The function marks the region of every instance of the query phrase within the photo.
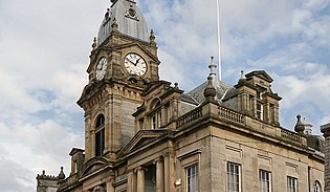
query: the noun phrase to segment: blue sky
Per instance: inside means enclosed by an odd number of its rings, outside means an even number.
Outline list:
[[[111,4],[106,0],[91,1],[83,0],[31,0],[27,1],[11,0],[0,0],[0,110],[0,169],[4,174],[0,174],[0,185],[3,192],[20,191],[30,192],[35,191],[35,176],[44,169],[50,174],[58,174],[61,166],[68,172],[70,160],[68,154],[72,147],[84,147],[84,138],[83,111],[75,104],[87,82],[87,69],[92,41],[97,32],[107,8]],[[280,107],[280,120],[283,127],[293,130],[298,112],[313,125],[313,132],[319,135],[319,126],[330,121],[330,37],[330,0],[299,0],[295,1],[281,0],[220,0],[221,18],[222,75],[223,81],[233,85],[237,83],[241,70],[247,71],[265,69],[273,78],[273,91],[283,97]],[[216,5],[216,0],[179,0],[175,1],[153,0],[144,1],[136,0],[148,22],[150,29],[154,29],[159,49],[159,58],[161,62],[160,75],[162,79],[178,83],[181,88],[188,91],[206,80],[210,56],[215,56],[218,61]]]

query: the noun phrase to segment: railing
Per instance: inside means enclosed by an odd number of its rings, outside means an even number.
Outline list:
[[[302,143],[302,138],[301,136],[287,130],[282,129],[281,132],[281,137],[288,141]]]
[[[218,111],[218,115],[223,118],[226,119],[236,122],[241,123],[239,124],[244,124],[244,115],[240,113],[234,111],[221,106],[219,106],[218,109],[219,109]]]
[[[177,128],[182,126],[187,123],[191,122],[201,117],[202,117],[202,107],[198,107],[182,116],[176,121],[176,126]]]
[[[240,124],[242,126],[246,126],[246,128],[250,127],[263,132],[263,134],[271,136],[272,135],[276,137],[285,141],[301,145],[307,145],[306,139],[300,135],[297,134],[291,131],[287,130],[277,127],[268,128],[260,130],[257,128],[264,123],[253,121],[252,117],[246,116],[236,111],[230,109],[223,106],[218,106],[214,105],[210,107],[212,108],[207,108],[199,107],[185,114],[177,119],[176,124],[176,128],[182,127],[184,125],[192,122],[202,117],[204,111],[205,115],[211,113],[217,113],[218,117],[225,122],[225,121],[229,121]]]

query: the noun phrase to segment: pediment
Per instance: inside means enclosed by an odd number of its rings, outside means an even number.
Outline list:
[[[166,129],[155,129],[153,130],[140,130],[131,140],[126,147],[122,150],[121,154],[126,154],[130,153],[139,149],[141,149],[147,146],[165,134],[170,132],[170,130]]]
[[[141,95],[144,96],[148,95],[151,92],[159,88],[163,87],[163,85],[168,86],[172,85],[171,84],[170,82],[164,81],[156,81],[149,83],[148,87],[145,89]]]
[[[83,169],[83,174],[84,176],[89,175],[101,169],[106,167],[108,165],[108,161],[103,157],[95,157],[89,160],[85,163],[84,162]]]
[[[273,80],[264,70],[260,70],[258,71],[254,71],[252,72],[247,74],[246,77],[248,78],[252,78],[250,77],[254,76],[258,77],[270,83],[274,81]]]

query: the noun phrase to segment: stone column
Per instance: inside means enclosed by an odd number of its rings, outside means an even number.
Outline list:
[[[326,125],[321,126],[321,131],[324,135],[325,139],[324,148],[325,161],[324,174],[324,192],[330,192],[330,164],[329,166],[330,160],[330,124],[326,124]]]
[[[137,192],[145,192],[145,171],[143,167],[139,167],[137,170]]]
[[[163,192],[164,190],[164,166],[163,159],[161,158],[159,158],[155,160],[156,164],[156,186],[157,192]]]

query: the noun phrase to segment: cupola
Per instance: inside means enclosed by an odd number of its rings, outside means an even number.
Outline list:
[[[108,8],[101,25],[98,34],[98,45],[101,45],[110,35],[113,30],[114,25],[119,33],[120,33],[142,41],[149,42],[150,40],[150,36],[148,28],[147,23],[142,13],[136,4],[135,0],[112,0],[111,8]]]

